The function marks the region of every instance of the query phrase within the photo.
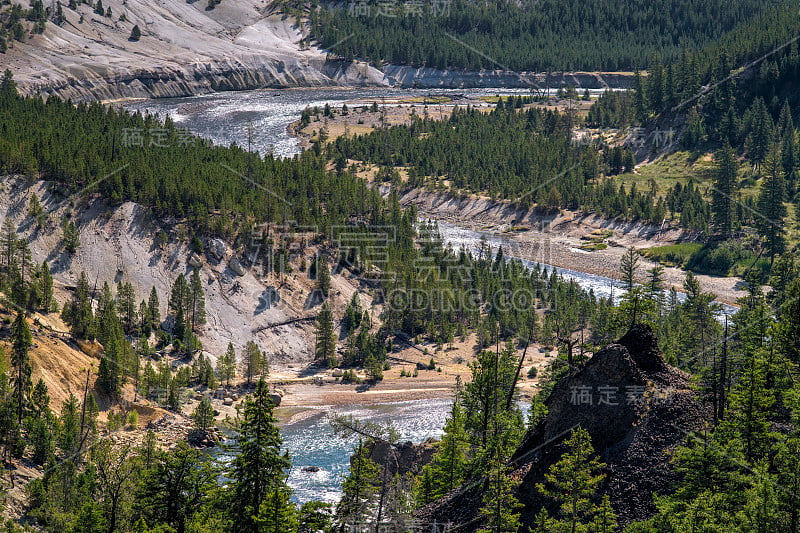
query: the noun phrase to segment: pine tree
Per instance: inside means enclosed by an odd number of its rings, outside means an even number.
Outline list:
[[[238,454],[233,461],[233,468],[229,476],[231,480],[228,490],[236,505],[231,507],[230,512],[234,530],[243,533],[258,533],[262,531],[257,517],[266,501],[274,491],[288,491],[285,481],[286,476],[285,471],[290,465],[288,454],[281,452],[282,442],[273,413],[273,407],[266,382],[262,379],[257,383],[255,392],[244,400],[243,418],[239,426],[238,443]]]
[[[12,381],[14,389],[14,399],[17,412],[17,424],[22,423],[24,413],[27,407],[27,396],[31,386],[31,376],[32,370],[29,352],[32,345],[32,336],[23,312],[18,312],[11,329],[12,350],[11,363],[14,370],[14,376]]]
[[[133,285],[129,282],[124,283],[120,281],[117,288],[117,307],[120,319],[127,333],[133,333],[136,320],[136,312],[135,291]]]
[[[161,320],[159,308],[160,304],[157,292],[154,286],[151,290],[148,301],[148,313],[147,320],[148,320],[150,329],[155,330],[159,328]]]
[[[64,23],[65,19],[61,2],[59,1],[57,4],[54,19],[55,24],[59,25],[60,26]]]
[[[217,362],[216,370],[220,380],[224,380],[229,387],[230,381],[235,376],[236,360],[235,350],[233,344],[229,342],[225,353],[221,356],[219,358]]]
[[[190,287],[183,274],[179,274],[172,287],[168,304],[171,312],[176,315],[180,314],[185,319],[190,318],[192,297]]]
[[[376,500],[380,486],[380,468],[369,456],[369,447],[360,439],[351,460],[350,472],[342,485],[342,495],[336,509],[336,519],[342,529],[349,527],[353,528],[362,523],[370,516],[370,510]]]
[[[664,102],[664,69],[660,61],[656,61],[651,67],[647,80],[647,88],[646,92],[649,108],[658,114],[662,109]]]
[[[596,509],[596,514],[592,525],[593,529],[593,533],[614,533],[617,529],[616,515],[610,503],[610,499],[608,494],[604,494],[600,505]]]
[[[639,262],[639,255],[634,247],[630,247],[623,255],[620,261],[620,268],[621,278],[626,290],[630,291],[634,288],[636,274]]]
[[[651,301],[655,302],[658,308],[661,307],[664,296],[664,267],[660,265],[656,265],[647,271],[649,276],[647,286],[647,296]]]
[[[467,474],[467,455],[469,451],[468,438],[465,429],[465,416],[457,393],[450,414],[443,429],[444,433],[440,441],[437,445],[436,452],[431,462],[423,468],[423,478],[427,480],[427,485],[417,496],[417,502],[419,506],[423,506],[443,496],[462,484]]]
[[[252,383],[253,379],[258,376],[264,377],[268,372],[268,363],[266,357],[255,342],[251,340],[247,342],[242,353],[242,363],[245,377],[248,385]]]
[[[54,296],[54,289],[53,278],[48,264],[45,259],[39,269],[40,283],[40,292],[39,303],[40,309],[46,312],[53,311],[57,306]]]
[[[771,258],[783,252],[785,247],[784,226],[783,221],[787,213],[787,209],[784,203],[786,189],[780,159],[780,149],[776,146],[770,150],[763,163],[763,175],[760,193],[757,202],[758,215],[756,219],[756,225],[766,242],[766,247]]]
[[[358,292],[355,292],[352,297],[345,310],[345,317],[344,315],[342,326],[348,335],[356,331],[360,324],[362,318],[363,312],[358,294]]]
[[[70,220],[63,225],[63,244],[66,251],[70,254],[74,254],[80,245],[80,235],[74,221]]]
[[[750,110],[752,119],[751,131],[749,139],[749,155],[753,162],[758,166],[767,156],[770,150],[772,143],[774,126],[764,101],[761,97],[755,99]]]
[[[603,466],[594,454],[589,433],[581,427],[572,430],[570,438],[565,441],[566,451],[559,461],[551,465],[545,476],[547,484],[536,484],[537,489],[544,495],[554,500],[559,506],[558,526],[556,530],[576,531],[589,523],[598,510],[591,502],[605,476],[600,472]]]
[[[328,297],[331,283],[330,270],[326,259],[318,255],[316,263],[316,274],[318,282],[318,289],[326,299]]]
[[[714,184],[712,190],[712,213],[714,225],[719,233],[726,239],[730,236],[734,227],[736,212],[736,195],[738,190],[736,157],[731,147],[726,143],[715,155]]]
[[[17,232],[15,226],[9,217],[6,217],[3,222],[2,229],[2,236],[0,244],[2,246],[4,282],[8,283],[10,278],[10,271],[16,252],[18,244]]]
[[[336,353],[336,343],[334,331],[333,315],[329,305],[325,301],[317,318],[317,327],[315,349],[315,359],[318,363],[323,364],[331,368],[337,366]]]
[[[117,335],[111,335],[104,345],[104,353],[99,364],[97,383],[101,390],[113,398],[116,398],[120,394],[122,383],[122,373],[121,369],[122,361],[122,351],[121,342]]]
[[[33,193],[30,199],[28,208],[28,212],[29,216],[33,217],[37,222],[37,228],[40,229],[44,226],[45,219],[44,218],[44,210],[40,202],[37,194]]]
[[[189,307],[191,311],[191,325],[194,333],[196,326],[205,324],[206,320],[205,297],[198,269],[194,269],[190,277],[189,298]]]
[[[192,417],[195,429],[205,432],[212,428],[215,422],[214,415],[214,411],[210,399],[206,396],[204,396],[193,412]]]
[[[647,116],[647,106],[643,80],[638,70],[634,74],[633,88],[634,92],[634,107],[636,116],[639,121],[644,121]]]
[[[291,495],[291,490],[287,487],[275,487],[269,492],[259,508],[258,514],[255,518],[259,533],[295,533],[298,527],[297,510],[290,499]]]
[[[129,41],[131,41],[135,42],[140,40],[142,34],[140,29],[138,25],[134,25],[131,32],[129,39]]]
[[[212,530],[214,526],[208,523],[208,514],[202,513],[203,509],[209,502],[209,496],[218,488],[217,483],[218,473],[208,455],[189,446],[184,442],[179,443],[175,449],[168,452],[159,452],[155,435],[151,430],[146,436],[137,458],[137,465],[144,466],[144,474],[136,493],[139,506],[149,523],[158,525],[157,529],[179,532],[204,530],[202,525],[193,523],[193,517],[200,515],[200,520]],[[150,533],[154,529],[146,528],[142,531]]]

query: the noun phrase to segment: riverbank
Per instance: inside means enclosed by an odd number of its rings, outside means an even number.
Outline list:
[[[623,254],[631,246],[642,249],[692,240],[693,235],[681,229],[667,226],[659,226],[617,219],[607,219],[597,215],[578,211],[562,210],[556,213],[543,213],[535,209],[516,209],[510,203],[477,196],[456,197],[451,194],[414,189],[404,193],[401,198],[402,205],[415,205],[421,217],[441,221],[488,235],[501,235],[512,248],[505,253],[520,258],[619,280],[621,276],[619,265]],[[713,292],[721,303],[734,305],[737,299],[746,294],[740,278],[695,274],[703,290]],[[685,274],[684,270],[674,267],[664,267],[665,286],[681,291]],[[658,264],[640,257],[636,281],[642,283],[647,281],[647,270]]]
[[[294,365],[281,367],[272,372],[269,380],[274,388],[281,391],[282,396],[280,408],[290,418],[295,418],[302,409],[324,410],[333,407],[353,405],[369,405],[430,399],[451,399],[456,380],[469,381],[471,374],[469,366],[479,348],[474,334],[437,349],[435,344],[427,343],[408,345],[387,355],[391,368],[383,372],[383,380],[373,383],[368,381],[362,371],[358,371],[361,383],[344,383],[341,378],[341,370],[319,369]],[[537,391],[538,379],[527,377],[531,367],[536,367],[538,377],[557,353],[551,347],[534,344],[527,350],[519,383],[520,398],[529,398]],[[518,349],[517,357],[521,357],[524,350]]]
[[[444,70],[388,65],[381,70],[365,62],[340,58],[319,47],[309,38],[307,22],[279,12],[275,6],[262,0],[227,0],[210,9],[204,2],[169,0],[156,3],[139,0],[106,0],[107,15],[96,14],[92,5],[83,3],[63,10],[63,24],[47,23],[43,32],[33,32],[22,41],[9,40],[9,49],[0,55],[0,68],[12,70],[21,93],[31,95],[56,96],[78,102],[194,96],[223,91],[311,87],[377,87],[468,88],[487,87],[528,88],[575,86],[585,88],[629,87],[633,77],[631,73],[520,73],[501,70],[470,71]],[[134,28],[138,28],[140,36],[134,37]]]

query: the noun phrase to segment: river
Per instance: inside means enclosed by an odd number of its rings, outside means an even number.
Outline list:
[[[253,149],[263,153],[269,152],[282,157],[291,157],[301,152],[299,141],[288,133],[287,129],[306,107],[330,105],[340,107],[343,103],[355,100],[380,102],[384,98],[410,97],[432,95],[472,96],[525,94],[529,91],[518,89],[475,89],[441,90],[391,89],[328,89],[296,89],[217,93],[195,97],[138,101],[125,104],[128,109],[170,118],[179,126],[221,145],[236,144],[247,147],[248,126],[252,125],[251,143]],[[281,426],[281,435],[294,463],[287,480],[294,491],[294,500],[301,503],[311,500],[337,502],[341,488],[341,483],[349,468],[349,457],[356,439],[344,439],[334,436],[326,415],[322,412]],[[353,415],[361,420],[392,424],[404,440],[421,442],[427,438],[440,436],[450,405],[450,400],[440,399],[370,405],[356,405],[335,408],[337,414]],[[509,237],[467,229],[439,220],[440,231],[444,240],[456,249],[463,245],[472,251],[476,251],[482,237],[494,249],[500,246],[512,251],[517,245]],[[608,297],[618,282],[602,276],[560,268],[559,273],[576,280],[585,290],[592,289],[597,296]],[[318,467],[318,472],[304,472],[303,467]],[[534,262],[523,260],[531,267]],[[729,305],[726,312],[733,310]]]

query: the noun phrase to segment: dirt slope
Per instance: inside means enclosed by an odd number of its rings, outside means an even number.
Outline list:
[[[69,202],[59,201],[48,192],[43,181],[31,184],[20,178],[6,178],[0,191],[0,221],[8,215],[14,221],[20,233],[29,243],[35,262],[47,261],[54,276],[57,300],[61,303],[69,299],[81,272],[85,271],[91,285],[99,290],[106,281],[113,289],[118,281],[130,281],[135,289],[137,302],[148,298],[152,286],[158,292],[162,318],[168,315],[167,305],[172,284],[179,274],[189,275],[193,269],[189,262],[191,254],[186,242],[186,228],[176,221],[156,220],[150,211],[135,203],[127,203],[112,209],[100,199],[78,200],[73,210]],[[295,272],[280,278],[273,274],[262,276],[253,269],[247,269],[239,276],[230,266],[233,258],[242,258],[242,252],[223,242],[219,261],[210,253],[201,255],[199,269],[206,295],[207,324],[200,329],[200,339],[213,362],[232,341],[238,354],[249,340],[255,341],[269,354],[271,362],[277,365],[308,362],[313,358],[314,321],[320,306],[308,306],[308,299],[315,286],[305,273],[299,273],[300,256],[294,259]],[[331,304],[335,317],[340,320],[347,303],[358,288],[358,282],[345,271],[332,277]],[[69,255],[63,250],[60,220],[67,212],[73,212],[80,231],[80,246],[75,254]],[[29,199],[36,192],[47,211],[47,224],[38,230],[26,211]],[[309,246],[303,249],[307,265],[318,248]],[[163,231],[169,236],[166,244],[158,244],[156,236]],[[366,310],[371,308],[371,299],[362,293],[362,304]],[[265,306],[265,296],[271,294],[277,301]]]
[[[289,18],[271,15],[271,3],[265,0],[224,0],[210,11],[205,0],[161,0],[106,0],[102,5],[113,13],[111,17],[97,15],[91,6],[80,2],[76,10],[69,9],[62,1],[66,21],[60,26],[48,21],[44,33],[31,36],[24,43],[14,42],[12,50],[0,55],[0,69],[11,69],[22,91],[26,93],[56,94],[75,100],[104,100],[137,97],[164,97],[202,94],[217,90],[239,90],[272,87],[308,87],[338,85],[387,85],[384,75],[366,64],[328,59],[324,51],[313,47],[302,51],[299,42],[304,36]],[[138,25],[142,33],[141,40],[134,42],[129,40],[133,26]]]

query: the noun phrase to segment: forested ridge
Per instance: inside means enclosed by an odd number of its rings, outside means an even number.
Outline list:
[[[642,69],[656,56],[665,62],[676,58],[681,50],[699,48],[728,35],[732,30],[776,6],[789,10],[787,2],[667,0],[648,1],[558,1],[554,0],[514,2],[501,0],[473,2],[457,0],[451,2],[394,3],[366,2],[360,3],[314,2],[309,5],[287,2],[284,9],[292,12],[307,8],[310,15],[312,34],[322,46],[345,58],[364,58],[376,64],[386,63],[438,68],[485,69],[502,69],[518,71],[613,71]]]
[[[168,295],[154,290],[137,307],[130,284],[106,285],[96,292],[82,273],[70,299],[59,310],[74,339],[102,343],[96,389],[74,392],[55,414],[45,384],[31,379],[34,338],[26,312],[55,313],[50,266],[32,264],[28,244],[6,220],[0,235],[0,273],[7,353],[0,356],[0,454],[6,466],[20,460],[43,474],[28,485],[26,515],[40,530],[58,532],[210,533],[219,531],[285,533],[334,532],[359,524],[408,531],[420,509],[466,487],[480,487],[472,530],[483,532],[659,532],[800,531],[800,388],[800,261],[787,238],[788,206],[797,194],[798,43],[780,49],[750,71],[727,79],[738,64],[771,52],[792,39],[788,14],[749,28],[750,48],[736,30],[717,44],[649,65],[647,76],[637,76],[633,93],[603,95],[585,119],[585,126],[606,127],[681,125],[681,149],[714,155],[713,175],[677,187],[663,196],[618,186],[618,176],[632,165],[633,152],[620,146],[574,142],[571,130],[582,120],[568,113],[530,108],[531,98],[502,99],[490,113],[460,108],[443,122],[416,116],[409,126],[382,128],[361,137],[343,137],[288,161],[262,157],[238,147],[216,147],[158,120],[103,107],[17,96],[10,74],[0,84],[0,170],[46,181],[52,192],[77,206],[95,191],[112,207],[134,200],[160,216],[189,222],[186,240],[197,251],[210,237],[223,236],[245,253],[287,253],[266,236],[253,241],[253,223],[294,221],[320,228],[313,242],[321,250],[310,263],[294,261],[294,275],[308,277],[321,294],[314,351],[318,367],[344,366],[347,380],[358,380],[357,369],[376,384],[399,344],[424,339],[441,349],[476,332],[470,381],[454,386],[455,402],[431,462],[419,471],[393,476],[370,458],[368,441],[396,443],[392,430],[340,419],[337,429],[360,434],[339,504],[293,504],[285,476],[292,459],[284,453],[268,390],[269,355],[248,342],[238,369],[232,344],[213,367],[195,336],[205,319],[204,290],[197,271],[176,277]],[[746,294],[728,318],[691,272],[685,274],[683,294],[665,288],[661,266],[643,272],[635,249],[628,249],[619,265],[622,299],[601,298],[540,265],[530,268],[483,243],[475,255],[445,246],[434,224],[417,223],[415,209],[400,210],[396,188],[384,199],[349,171],[347,158],[374,162],[390,177],[394,166],[407,167],[410,185],[444,187],[443,178],[460,192],[479,192],[546,209],[583,208],[610,215],[658,222],[665,216],[727,244],[753,238],[766,261],[745,275]],[[595,353],[642,324],[653,332],[665,361],[691,375],[692,393],[710,412],[706,426],[657,458],[677,473],[674,484],[660,488],[653,517],[621,527],[601,482],[610,473],[584,429],[566,431],[541,484],[511,474],[513,454],[548,415],[547,404],[558,380],[579,374]],[[166,409],[178,412],[186,395],[234,379],[237,373],[254,386],[230,428],[237,435],[233,462],[221,463],[183,443],[167,451],[150,432],[139,446],[119,446],[101,433],[137,423],[112,410],[104,427],[98,420],[98,399],[115,404],[124,385]],[[376,329],[356,296],[346,307],[341,338],[336,338],[330,302],[331,276],[344,272],[363,277],[374,300],[386,306]],[[388,224],[399,230],[383,265],[364,247],[328,247],[337,224],[357,232]],[[518,352],[538,344],[558,347],[524,418],[517,386],[525,361]],[[177,369],[151,361],[151,339],[194,361]],[[523,524],[519,496],[522,489],[536,492],[549,503]],[[211,434],[216,421],[207,397],[193,413],[194,432]],[[75,216],[61,221],[65,254],[81,246]],[[45,207],[34,194],[23,217],[38,225]],[[158,143],[131,144],[137,130],[157,137]],[[168,317],[159,317],[159,300],[168,301]],[[8,532],[30,529],[22,523],[8,523]]]

